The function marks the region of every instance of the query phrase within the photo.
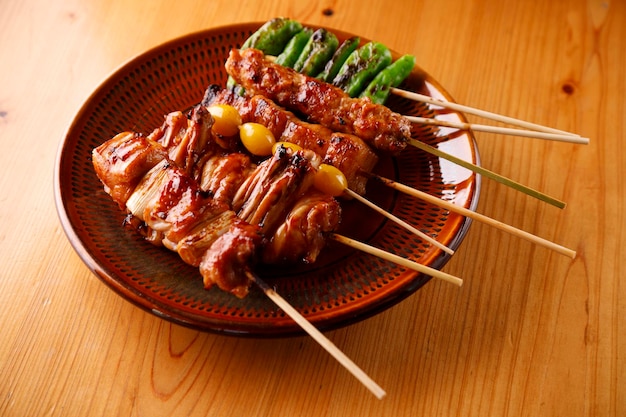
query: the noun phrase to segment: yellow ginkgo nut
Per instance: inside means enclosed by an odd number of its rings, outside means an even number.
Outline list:
[[[314,186],[321,191],[332,196],[338,196],[342,195],[349,185],[344,174],[334,166],[326,164],[320,164],[320,165],[314,177]]]
[[[243,144],[249,152],[257,156],[267,156],[271,155],[273,146],[276,142],[273,134],[267,127],[259,123],[249,122],[241,125],[239,130],[240,138]]]
[[[217,134],[226,137],[230,137],[237,134],[242,123],[241,117],[238,111],[232,106],[225,104],[216,104],[207,107],[207,109],[214,119],[212,130]]]

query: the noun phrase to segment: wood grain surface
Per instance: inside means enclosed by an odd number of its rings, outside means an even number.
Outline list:
[[[0,187],[0,416],[626,416],[626,293],[624,259],[626,232],[625,131],[626,109],[626,2],[605,0],[510,1],[482,0],[403,1],[345,0],[300,2],[96,0],[82,1],[1,0],[0,5],[0,140],[2,144]],[[328,337],[386,390],[387,396],[379,401],[310,338],[301,337],[273,340],[244,339],[203,333],[174,325],[139,309],[119,297],[88,271],[71,247],[58,220],[53,197],[53,173],[56,154],[66,130],[82,104],[111,71],[147,49],[189,32],[232,23],[267,20],[276,16],[289,16],[310,25],[325,25],[381,41],[396,50],[416,55],[418,64],[442,84],[458,102],[577,133],[591,139],[589,146],[477,133],[483,166],[568,202],[565,210],[554,208],[491,181],[483,181],[478,211],[578,251],[573,260],[476,222],[445,271],[465,279],[462,288],[433,280],[400,304],[358,324],[327,333]]]

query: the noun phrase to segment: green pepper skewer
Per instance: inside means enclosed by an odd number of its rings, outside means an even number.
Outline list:
[[[389,65],[392,61],[391,53],[387,47],[378,42],[370,42],[355,50],[347,59],[332,82],[336,86],[342,89],[351,97],[356,97],[366,88],[368,84],[381,70]]]
[[[404,55],[379,72],[360,95],[360,97],[369,97],[374,103],[381,104],[385,103],[390,93],[392,87],[397,87],[407,78],[414,68],[415,62],[415,57],[411,55]]]
[[[296,71],[309,76],[315,76],[323,70],[326,64],[333,55],[339,44],[337,37],[326,29],[320,28],[314,32],[308,42],[304,47],[300,56],[293,67]]]
[[[317,75],[317,78],[330,83],[335,77],[346,60],[358,47],[360,43],[360,37],[352,37],[345,40],[337,49],[330,60],[326,64],[323,72]]]
[[[295,64],[312,35],[312,30],[308,29],[303,29],[303,30],[294,35],[287,44],[285,48],[277,57],[275,62],[283,66],[293,68]]]

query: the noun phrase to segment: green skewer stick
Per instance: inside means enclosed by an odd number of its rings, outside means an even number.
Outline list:
[[[508,186],[516,190],[538,199],[561,209],[565,208],[566,203],[549,196],[541,192],[528,187],[477,165],[471,163],[442,151],[412,138],[408,143],[424,151],[452,162],[467,169]]]

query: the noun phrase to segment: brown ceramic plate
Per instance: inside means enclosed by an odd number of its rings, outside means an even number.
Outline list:
[[[57,156],[54,183],[58,215],[70,242],[83,261],[104,283],[132,303],[162,318],[197,329],[235,335],[260,336],[283,336],[301,334],[300,328],[256,288],[243,300],[216,289],[204,290],[198,270],[183,263],[176,254],[148,243],[122,226],[123,214],[104,191],[92,168],[91,150],[121,131],[130,130],[147,133],[161,124],[166,113],[187,108],[201,100],[206,87],[212,83],[224,85],[227,77],[223,65],[231,48],[240,46],[262,23],[250,23],[211,29],[173,40],[146,52],[124,64],[104,81],[86,101],[69,128]],[[399,302],[425,284],[430,278],[330,241],[317,263],[310,265],[257,268],[258,274],[322,331],[337,328],[373,315]],[[464,169],[411,147],[398,158],[382,158],[376,170],[383,175],[471,209],[477,205],[480,178]],[[345,203],[341,233],[432,267],[441,268],[451,257],[417,238],[359,203]],[[368,198],[452,248],[458,248],[469,226],[469,220],[371,182],[368,186]],[[471,162],[478,163],[478,152],[474,138],[466,132],[428,127],[415,127],[414,137]],[[392,97],[388,105],[396,111],[405,114],[464,121],[463,115],[447,110]],[[450,95],[425,72],[416,67],[404,88],[450,101]],[[341,40],[351,35],[333,30]]]

